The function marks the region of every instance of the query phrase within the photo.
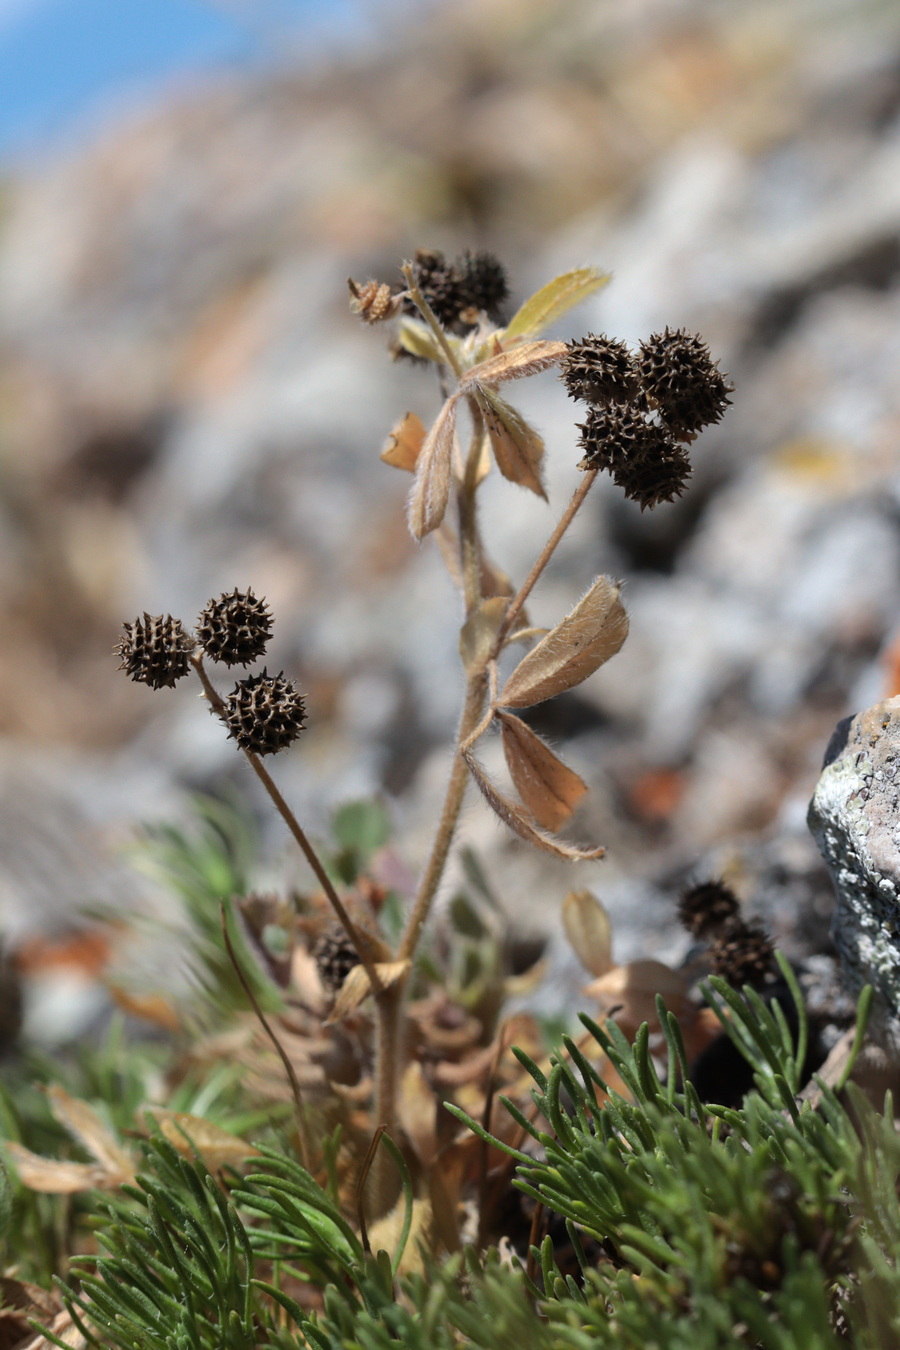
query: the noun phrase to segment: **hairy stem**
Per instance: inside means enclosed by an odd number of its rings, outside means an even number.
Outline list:
[[[368,976],[373,990],[380,990],[381,984],[365,942],[345,907],[314,848],[259,757],[253,751],[243,750],[245,757],[266,791],[279,814],[309,863],[338,919],[352,943]],[[206,697],[214,712],[222,719],[226,711],[225,704],[211,682],[203,664],[202,655],[196,654],[191,657],[191,661],[202,683]]]
[[[456,357],[449,344],[443,329],[416,282],[411,264],[404,264],[401,270],[407,282],[410,297],[431,330],[435,339],[445,356],[447,364],[457,378],[461,379],[462,371]]]
[[[587,471],[526,579],[507,609],[496,639],[492,656],[496,658],[521,609],[546,567],[555,550],[585,499],[599,472],[596,468]]]

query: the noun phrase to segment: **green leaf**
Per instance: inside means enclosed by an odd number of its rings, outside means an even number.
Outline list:
[[[536,292],[523,304],[506,329],[505,337],[535,336],[554,323],[572,308],[606,285],[611,280],[611,273],[601,273],[597,268],[591,266],[572,270],[562,274]]]

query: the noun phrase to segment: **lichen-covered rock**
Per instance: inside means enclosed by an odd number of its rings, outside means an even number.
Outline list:
[[[833,934],[841,959],[846,983],[854,994],[869,982],[876,994],[871,1033],[896,1057],[900,1057],[900,697],[895,697],[840,723],[827,750],[823,770],[810,806],[809,824],[830,870],[836,894]]]

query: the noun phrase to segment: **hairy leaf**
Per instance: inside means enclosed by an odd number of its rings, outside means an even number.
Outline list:
[[[417,463],[416,478],[409,505],[409,527],[414,537],[419,540],[440,525],[445,514],[450,488],[453,447],[457,415],[458,395],[452,395],[444,404],[424,441]]]
[[[503,596],[493,596],[481,602],[468,618],[461,629],[459,646],[460,654],[465,670],[469,674],[482,670],[491,651],[508,605],[508,599]]]
[[[480,387],[475,396],[482,414],[498,466],[504,477],[525,487],[546,500],[546,495],[540,476],[540,465],[544,450],[544,443],[538,433],[508,404],[493,389]]]
[[[494,355],[474,366],[466,373],[462,382],[463,389],[467,391],[472,385],[494,385],[518,378],[525,378],[548,368],[558,362],[566,350],[566,344],[560,341],[533,340],[511,348]]]
[[[563,316],[566,312],[606,285],[611,279],[611,273],[602,273],[593,266],[574,269],[559,276],[539,290],[524,303],[506,328],[506,337],[536,335]]]
[[[589,789],[580,776],[566,766],[540,737],[519,718],[509,713],[499,712],[497,716],[501,727],[501,737],[506,761],[514,784],[525,805],[541,826],[553,832],[558,831],[570,818],[576,806]]]
[[[619,586],[608,577],[599,577],[570,613],[543,638],[519,663],[510,676],[498,701],[502,705],[512,707],[530,707],[578,685],[621,648],[628,631],[628,617],[619,599]]]
[[[535,825],[523,809],[503,795],[491,781],[471,754],[467,753],[464,757],[475,783],[498,818],[523,839],[556,856],[571,861],[596,860],[605,855],[605,848],[582,849],[559,842]]]

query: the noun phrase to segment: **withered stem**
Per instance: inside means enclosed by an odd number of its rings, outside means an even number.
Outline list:
[[[458,379],[462,378],[462,371],[443,330],[433,311],[422,293],[415,280],[411,264],[404,264],[401,269],[407,282],[410,297],[431,330],[434,337],[445,356],[448,365]]]
[[[402,1057],[403,999],[405,980],[390,987],[381,989],[375,997],[376,1027],[375,1086],[375,1123],[393,1139],[397,1122],[397,1102],[400,1075],[406,1062]],[[387,1212],[394,1199],[389,1160],[385,1150],[381,1150],[374,1162],[372,1193],[372,1213],[377,1216]]]
[[[373,990],[380,991],[381,984],[366,946],[311,843],[256,752],[244,750],[244,755],[266,791],[294,839],[306,857],[338,919],[351,941],[368,976]],[[220,719],[225,714],[225,705],[208,676],[203,663],[202,655],[195,653],[190,659],[202,683],[207,700]]]
[[[521,609],[546,567],[555,550],[587,495],[597,477],[599,470],[593,469],[586,472],[580,485],[576,490],[525,581],[507,609],[496,639],[492,656],[496,658],[504,641]]]
[[[421,932],[441,880],[463,800],[468,779],[468,770],[459,748],[466,741],[480,720],[486,692],[486,680],[483,674],[471,676],[468,682],[466,697],[457,737],[457,747],[441,815],[434,839],[431,852],[397,955],[398,960],[411,959],[416,949]]]

